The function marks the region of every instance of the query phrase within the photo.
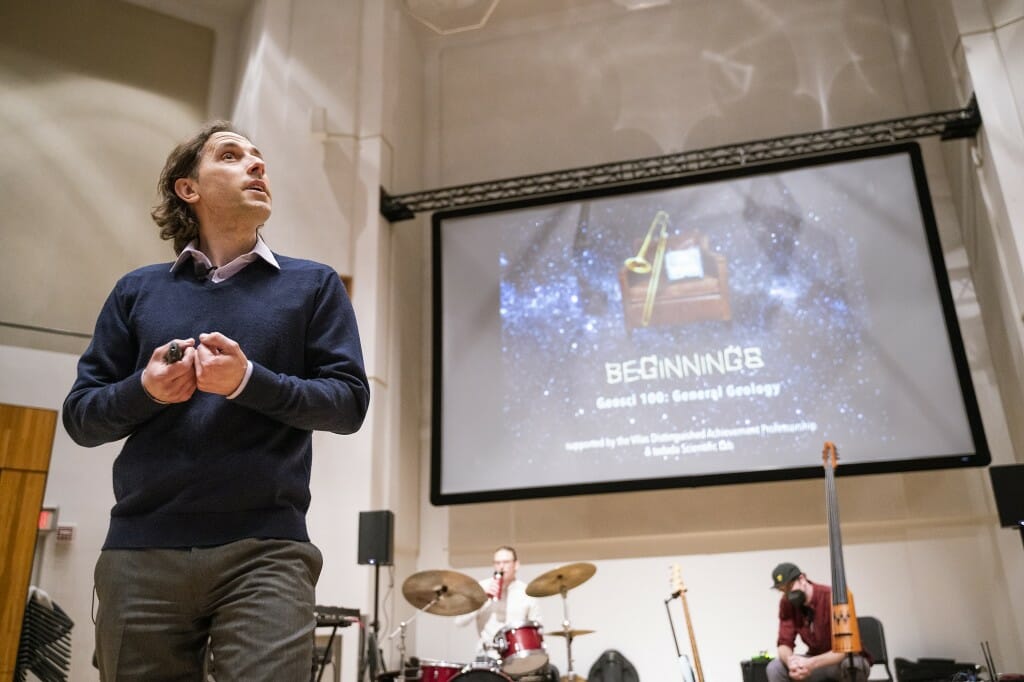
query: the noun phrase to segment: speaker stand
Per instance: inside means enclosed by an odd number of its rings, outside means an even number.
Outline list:
[[[368,634],[366,646],[366,665],[365,669],[368,674],[368,682],[376,682],[380,673],[384,671],[383,654],[378,645],[379,617],[379,595],[380,563],[374,563],[374,607],[373,620]]]

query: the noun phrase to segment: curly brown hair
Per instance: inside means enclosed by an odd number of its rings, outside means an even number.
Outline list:
[[[168,156],[158,182],[159,204],[151,211],[151,217],[160,228],[160,237],[165,240],[173,240],[174,253],[179,254],[192,240],[197,238],[199,234],[198,220],[191,206],[177,195],[174,185],[179,178],[196,178],[201,154],[209,138],[219,132],[230,132],[248,137],[227,120],[216,120],[208,123],[191,138],[175,147]]]

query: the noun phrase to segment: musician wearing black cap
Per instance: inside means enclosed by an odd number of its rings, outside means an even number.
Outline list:
[[[794,564],[786,562],[776,566],[772,572],[772,588],[784,594],[779,604],[778,657],[770,662],[766,671],[769,682],[807,681],[812,682],[864,682],[867,678],[871,662],[862,654],[849,655],[845,653],[832,651],[831,609],[832,605],[832,591],[830,586],[813,582]],[[807,647],[807,651],[801,654],[795,653],[797,635]]]

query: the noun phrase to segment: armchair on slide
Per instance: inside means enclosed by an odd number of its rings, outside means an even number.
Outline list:
[[[707,237],[694,229],[678,235],[668,235],[665,222],[667,215],[660,211],[646,237],[637,247],[636,256],[626,259],[619,273],[626,327],[630,333],[637,328],[671,325],[678,325],[707,320],[729,321],[731,317],[727,261],[724,255],[714,252],[709,246]],[[648,260],[653,249],[653,261]],[[660,234],[655,234],[660,226]]]

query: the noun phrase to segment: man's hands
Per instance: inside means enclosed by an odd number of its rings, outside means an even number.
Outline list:
[[[789,672],[789,676],[791,680],[803,680],[808,678],[812,670],[809,659],[800,655],[793,654],[789,658],[787,664]]]
[[[232,394],[239,386],[246,373],[248,361],[237,342],[218,332],[200,334],[200,345],[196,352],[197,359],[195,370],[197,388],[202,391],[226,396]]]
[[[248,361],[237,342],[218,332],[200,334],[198,347],[194,338],[176,339],[155,349],[142,375],[142,385],[151,398],[162,403],[178,403],[188,401],[196,390],[228,396],[239,387],[246,373]],[[172,361],[175,355],[180,355],[180,360]],[[172,351],[173,346],[177,348],[177,353]]]
[[[789,671],[790,680],[803,680],[808,679],[812,672],[817,669],[839,664],[848,655],[840,652],[827,651],[813,656],[797,654],[790,654],[788,659],[784,659]]]
[[[489,599],[497,600],[500,590],[498,580],[492,577],[486,584],[484,588],[485,593]]]

